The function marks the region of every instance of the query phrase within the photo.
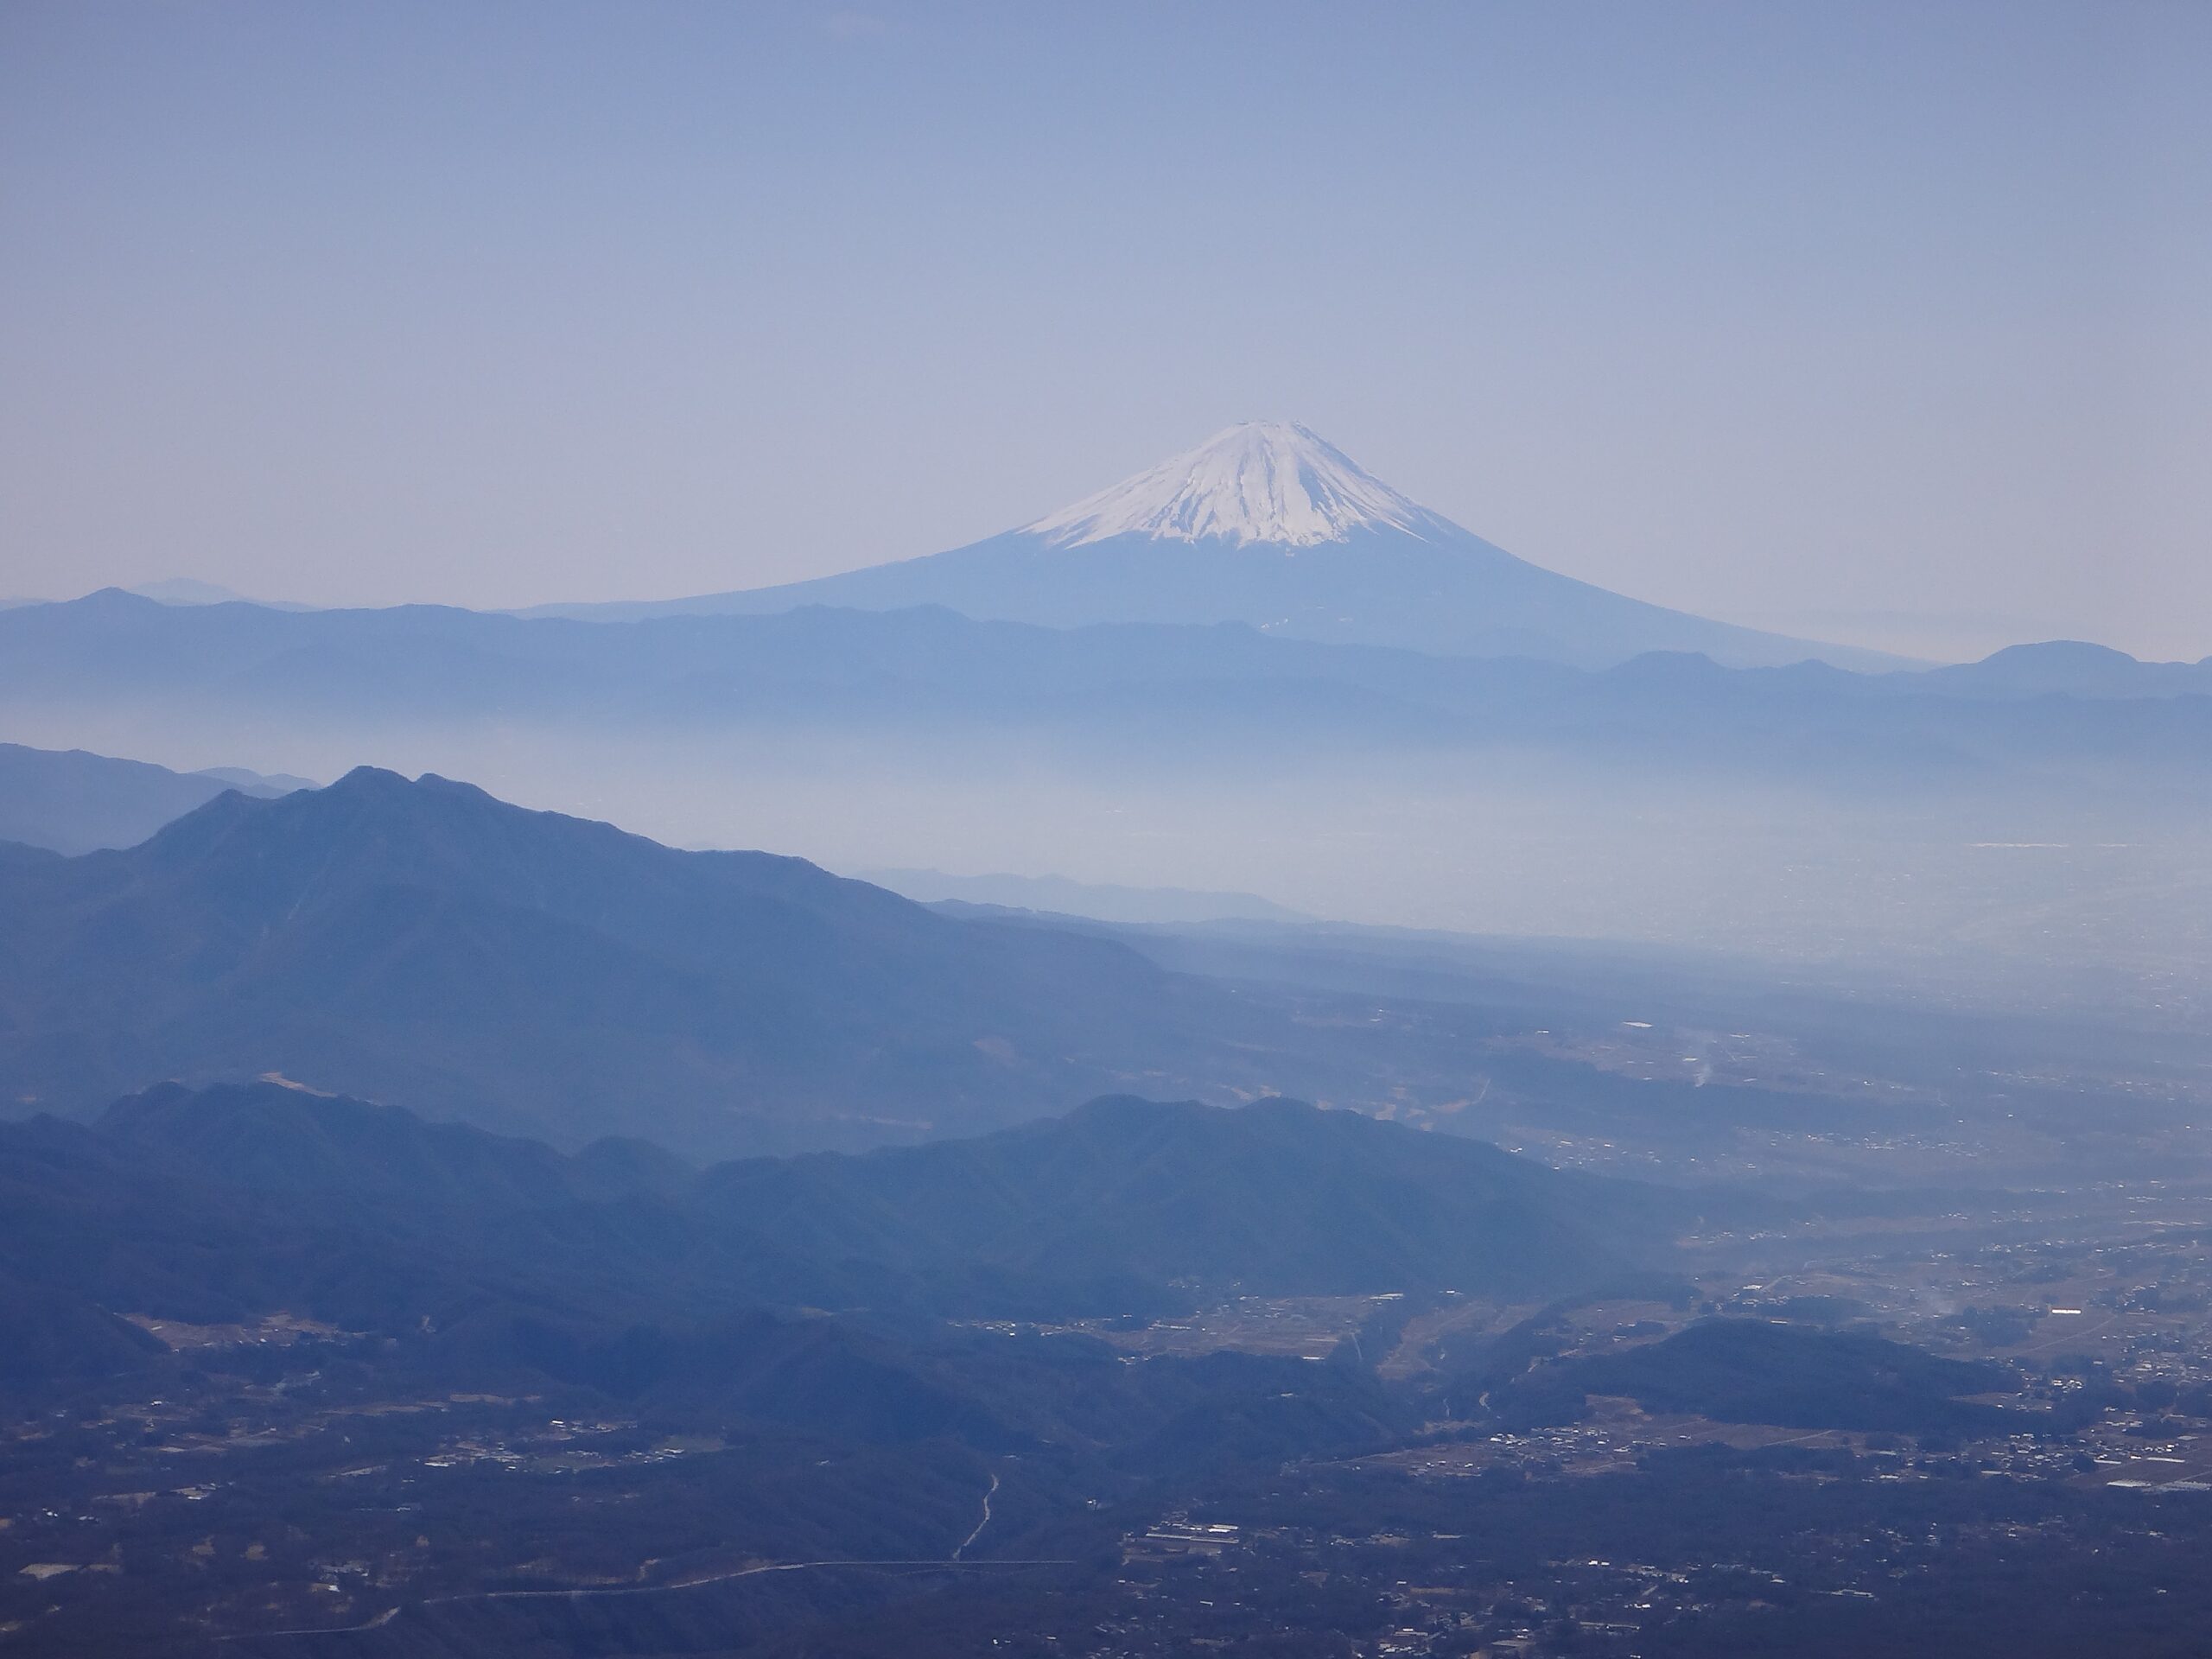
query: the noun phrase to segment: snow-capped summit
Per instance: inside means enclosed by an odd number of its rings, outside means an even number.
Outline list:
[[[1190,450],[1022,528],[1055,548],[1085,545],[1122,536],[1182,542],[1219,539],[1241,546],[1255,543],[1299,548],[1347,540],[1357,531],[1390,529],[1428,541],[1450,534],[1451,526],[1370,474],[1310,429],[1294,423],[1264,422],[1232,425]]]
[[[1702,652],[1729,666],[1779,665],[1818,658],[1844,667],[1896,667],[1876,654],[1762,633],[1616,594],[1516,557],[1382,483],[1306,426],[1271,421],[1231,427],[1185,453],[1039,520],[962,548],[772,588],[632,604],[549,607],[544,613],[615,620],[677,614],[764,613],[815,605],[881,611],[932,606],[976,618],[1062,628],[1102,624],[1245,625],[1279,638],[1468,656],[1522,656],[1603,668],[1649,652]]]

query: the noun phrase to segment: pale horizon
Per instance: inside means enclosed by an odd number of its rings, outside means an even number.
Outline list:
[[[1014,8],[394,8],[359,16],[241,3],[188,13],[16,6],[0,24],[0,192],[13,233],[0,276],[0,596],[55,597],[181,577],[309,605],[441,602],[483,608],[686,595],[798,580],[958,547],[1053,512],[1242,419],[1306,423],[1399,491],[1529,562],[1640,599],[1729,621],[1923,656],[1971,657],[2024,639],[2083,638],[2157,659],[2212,653],[2212,118],[2199,94],[2212,13],[2159,6],[1870,6],[1821,14],[1727,5],[1566,14],[1416,5],[1344,29],[1329,9],[1138,10],[1051,22]]]

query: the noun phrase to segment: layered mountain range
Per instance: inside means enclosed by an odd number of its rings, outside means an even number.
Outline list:
[[[232,760],[334,777],[358,763],[480,779],[507,796],[620,821],[673,843],[782,847],[839,868],[1066,875],[1094,887],[1231,891],[1304,913],[1426,928],[1677,940],[1788,956],[1885,950],[1986,985],[1985,952],[2072,997],[2084,953],[2136,981],[2197,973],[2207,947],[2193,907],[2147,898],[2202,887],[2202,826],[2212,801],[2212,664],[2148,664],[2089,645],[2048,642],[1945,668],[1853,672],[1833,653],[1640,605],[1518,562],[1389,486],[1304,428],[1242,427],[1124,483],[974,548],[780,589],[535,618],[428,607],[300,612],[239,602],[167,604],[118,591],[0,612],[0,724],[17,741],[200,766]],[[99,823],[50,790],[6,820],[6,838],[67,852],[128,844],[213,784],[202,779]],[[1005,1036],[1027,1065],[1050,1050],[1071,1067],[1049,1099],[1126,1085],[1132,1056],[978,1027],[965,1042]],[[92,1047],[79,1104],[144,1077],[109,1070]],[[1156,912],[1079,891],[1043,903],[1133,918]]]
[[[1779,669],[1727,670],[1700,655],[1656,652],[1604,671],[1526,658],[1468,658],[1282,638],[1244,625],[1116,624],[1071,628],[974,620],[938,606],[885,612],[811,606],[767,614],[663,616],[620,626],[423,607],[292,613],[243,604],[172,607],[107,589],[78,601],[0,612],[0,713],[22,732],[159,734],[219,728],[315,758],[338,732],[370,748],[395,734],[416,755],[422,734],[491,728],[556,728],[573,744],[621,734],[683,742],[731,729],[988,747],[1009,730],[1046,734],[1070,753],[1140,747],[1151,767],[1188,758],[1214,767],[1243,756],[1504,747],[1580,759],[1846,781],[1873,770],[1904,779],[2045,779],[2054,764],[2127,769],[2146,787],[2191,779],[2211,755],[2212,664],[2148,664],[2095,646],[2061,642],[2012,648],[1980,663],[1917,672],[1859,674],[1810,661]]]

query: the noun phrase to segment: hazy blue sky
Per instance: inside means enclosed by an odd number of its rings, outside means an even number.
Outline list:
[[[1642,596],[1737,620],[1929,650],[2063,633],[2195,658],[2212,643],[2212,4],[1837,4],[964,6],[5,3],[0,3],[0,592],[58,594],[181,574],[304,601],[499,604],[727,589],[938,550],[1027,520],[1243,417],[1300,419],[1414,496],[1531,559]]]

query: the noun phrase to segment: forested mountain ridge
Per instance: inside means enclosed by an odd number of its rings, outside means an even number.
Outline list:
[[[467,785],[360,768],[327,788],[269,802],[225,794],[130,850],[0,862],[0,913],[14,944],[0,969],[0,1076],[17,1108],[79,1109],[167,1076],[206,1081],[278,1072],[327,1090],[391,1098],[571,1144],[625,1132],[707,1154],[872,1142],[992,1126],[1113,1087],[1128,1054],[1172,1049],[1179,995],[1169,976],[1111,941],[958,921],[793,858],[674,850],[600,823],[509,806]]]
[[[1281,1100],[1236,1109],[1103,1097],[1065,1116],[980,1137],[853,1154],[745,1160],[696,1170],[645,1144],[602,1141],[574,1154],[458,1124],[429,1123],[403,1109],[262,1083],[191,1091],[172,1084],[118,1102],[92,1126],[42,1118],[0,1126],[0,1274],[106,1313],[218,1323],[289,1313],[388,1336],[528,1319],[608,1335],[639,1322],[682,1325],[751,1309],[905,1309],[940,1316],[1058,1319],[1173,1308],[1211,1295],[1377,1295],[1401,1290],[1548,1298],[1665,1267],[1694,1197],[1552,1170],[1486,1145]]]

